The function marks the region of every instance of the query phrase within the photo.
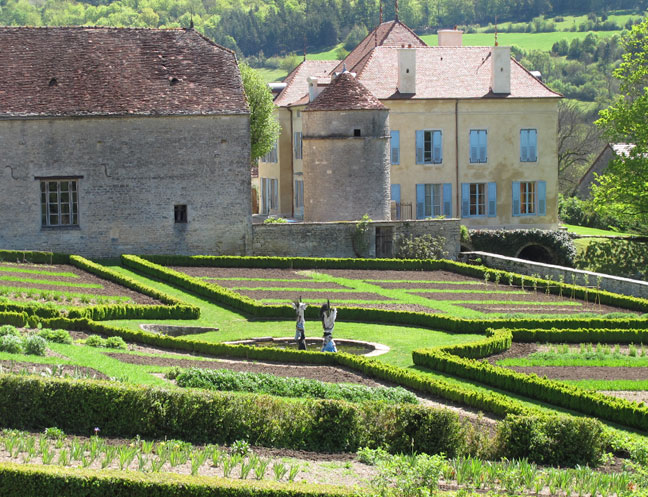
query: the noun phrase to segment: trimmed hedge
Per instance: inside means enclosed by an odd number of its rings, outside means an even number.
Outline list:
[[[603,395],[561,382],[539,377],[534,374],[519,373],[508,369],[492,365],[485,361],[479,361],[459,357],[438,349],[421,349],[413,352],[414,364],[479,382],[551,404],[627,426],[644,430],[648,429],[648,406],[643,405],[623,399]]]
[[[27,324],[28,316],[26,312],[0,312],[0,324],[7,324],[12,325],[18,327],[23,327]]]
[[[387,404],[380,402],[349,403],[344,401],[315,399],[296,400],[262,395],[196,390],[162,389],[91,380],[76,380],[0,374],[0,423],[8,427],[40,430],[49,426],[56,426],[70,433],[91,433],[96,426],[101,428],[102,435],[113,437],[175,438],[196,443],[230,444],[242,438],[256,445],[331,452],[355,451],[361,447],[384,447],[392,452],[413,451],[433,454],[442,452],[451,457],[461,452],[465,443],[465,436],[458,415],[448,410],[409,404]]]
[[[45,264],[69,264],[69,256],[66,254],[55,253],[42,251],[28,251],[6,250],[0,250],[0,262],[13,262],[22,263]]]
[[[648,344],[648,327],[641,329],[611,329],[589,328],[565,329],[552,328],[550,329],[511,329],[511,331],[514,341],[529,343],[544,342],[567,343],[617,343]]]
[[[122,255],[122,264],[133,270],[206,298],[215,303],[233,308],[252,316],[270,318],[294,318],[294,311],[290,305],[263,305],[252,299],[215,284],[206,282],[150,261],[149,259],[162,262],[200,266],[216,266],[223,263],[223,267],[291,267],[295,268],[310,267],[340,268],[355,264],[354,269],[386,269],[385,262],[397,262],[391,269],[406,270],[431,270],[442,269],[480,278],[486,273],[492,274],[492,281],[498,273],[506,284],[512,273],[444,260],[398,260],[291,258],[262,257],[190,256],[149,256],[145,258],[131,255]],[[473,320],[452,317],[445,315],[406,311],[349,307],[343,307],[345,320],[351,321],[374,322],[417,326],[459,333],[484,333],[489,327],[530,327],[534,326],[567,328],[584,327],[644,328],[648,322],[643,319],[621,319],[615,320],[596,318],[521,319]],[[601,302],[648,312],[648,300],[631,297],[600,291]],[[558,293],[557,283],[514,274],[514,284],[520,284],[523,278],[529,286],[534,279],[542,285],[549,285],[552,292]],[[306,318],[319,319],[318,310],[314,305],[306,308]],[[584,297],[585,288],[573,286],[574,292],[581,291]],[[565,291],[571,289],[572,285],[563,285]],[[594,295],[595,291],[591,291],[588,295]]]
[[[352,490],[340,487],[299,483],[280,483],[269,481],[237,480],[211,477],[192,476],[169,473],[158,473],[152,474],[111,470],[96,470],[55,466],[43,466],[2,463],[0,467],[0,495],[5,497],[143,497],[244,497],[345,497],[353,495]]]

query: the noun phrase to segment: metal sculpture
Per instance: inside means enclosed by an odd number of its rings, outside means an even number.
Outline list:
[[[321,351],[324,352],[338,352],[332,336],[333,331],[337,314],[337,309],[331,307],[328,299],[327,303],[322,305],[320,309],[320,316],[324,332],[323,337],[323,345]]]
[[[295,340],[298,346],[298,350],[306,350],[305,323],[304,312],[308,305],[305,303],[303,303],[301,297],[299,299],[292,302],[292,305],[296,312],[296,327]]]

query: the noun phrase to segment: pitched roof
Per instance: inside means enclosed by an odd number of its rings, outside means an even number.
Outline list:
[[[397,20],[383,22],[368,34],[366,38],[355,47],[347,56],[344,60],[339,62],[334,70],[340,72],[345,66],[349,71],[358,72],[361,70],[363,62],[375,47],[380,46],[390,46],[394,47],[409,46],[427,46],[427,44],[420,38],[408,27]]]
[[[287,106],[295,103],[308,93],[308,85],[307,78],[310,76],[328,76],[339,61],[335,60],[306,60],[299,64],[284,80],[287,85],[277,97],[274,102],[278,106]]]
[[[359,82],[351,72],[343,72],[336,77],[313,101],[306,106],[305,111],[353,110],[383,110],[387,108]]]
[[[217,45],[193,30],[176,29],[166,30],[90,27],[56,27],[52,28],[0,27],[0,116],[165,115],[238,114],[249,112],[235,55],[232,51]]]
[[[492,47],[421,47],[413,48],[416,52],[416,94],[403,97],[398,92],[398,47],[379,46],[373,49],[358,72],[357,78],[379,99],[402,98],[420,99],[473,98],[539,98],[550,97],[557,98],[561,95],[551,90],[512,58],[511,62],[511,93],[506,96],[494,96],[491,91],[491,58]]]

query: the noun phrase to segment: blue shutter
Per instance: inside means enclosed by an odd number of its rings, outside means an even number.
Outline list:
[[[422,130],[416,130],[416,164],[424,164],[424,135]]]
[[[391,201],[398,202],[398,204],[401,200],[401,185],[399,184],[392,184],[391,187]]]
[[[425,188],[424,184],[416,184],[416,219],[422,219],[425,217],[424,214],[425,192]]]
[[[470,140],[469,138],[470,145],[470,163],[474,163],[478,162],[478,156],[479,158],[478,149],[478,136],[476,130],[470,130]]]
[[[496,204],[497,200],[496,183],[494,182],[488,182],[488,217],[497,217]]]
[[[462,195],[461,201],[462,209],[461,213],[462,217],[469,217],[470,195],[470,183],[462,183],[461,187]]]
[[[538,216],[546,216],[546,181],[538,181],[537,184],[538,206]]]
[[[512,184],[512,216],[520,216],[520,182],[515,182],[515,180]]]
[[[442,135],[441,131],[433,131],[433,163],[442,163]]]
[[[480,158],[480,162],[484,162],[483,163],[487,162],[487,130],[483,130],[479,132],[479,142]]]
[[[533,162],[537,161],[537,131],[538,130],[534,129],[529,130],[528,143],[528,160]]]
[[[395,130],[396,131],[391,131],[391,164],[400,164],[400,135],[399,131]]]
[[[528,130],[520,130],[520,161],[523,162],[529,161],[529,135]]]
[[[443,186],[443,215],[448,218],[452,217],[452,187],[451,183],[444,183]]]

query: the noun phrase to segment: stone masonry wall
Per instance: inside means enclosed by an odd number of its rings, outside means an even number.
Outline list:
[[[476,258],[480,258],[485,266],[525,275],[539,275],[542,279],[551,276],[554,281],[558,281],[562,274],[565,283],[581,285],[586,285],[585,276],[587,276],[587,286],[596,288],[598,280],[600,289],[616,293],[643,298],[648,298],[648,282],[641,281],[615,276],[536,262],[484,252],[464,252],[459,255],[459,260],[467,262]]]
[[[115,256],[123,253],[151,254],[160,253],[195,254],[244,254],[251,231],[250,218],[249,125],[247,115],[230,116],[34,119],[0,120],[0,211],[4,215],[0,227],[0,249],[46,250],[95,257]],[[40,177],[67,177],[79,177],[79,227],[42,228],[41,219]],[[174,223],[175,204],[187,204],[188,223]]]
[[[356,227],[356,222],[308,223],[267,224],[252,225],[253,234],[252,255],[259,256],[307,257],[356,257],[352,242]],[[377,222],[369,223],[369,257],[375,257],[376,252],[375,241],[376,227],[393,227],[394,239],[410,235],[419,236],[428,232],[435,236],[442,236],[446,238],[446,249],[452,259],[456,258],[459,248],[460,225],[457,219],[433,220]]]

